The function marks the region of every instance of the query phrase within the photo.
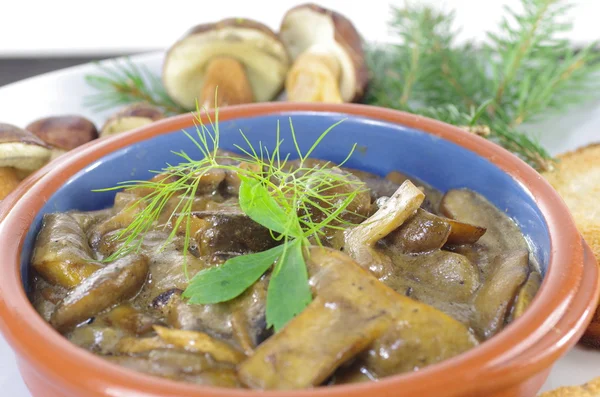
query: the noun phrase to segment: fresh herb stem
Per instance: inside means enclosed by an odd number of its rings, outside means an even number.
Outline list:
[[[97,111],[105,110],[133,103],[144,102],[162,109],[166,114],[173,115],[183,113],[187,111],[172,100],[165,90],[160,79],[146,67],[142,65],[138,65],[127,58],[121,61],[116,61],[111,65],[99,66],[102,73],[88,75],[85,77],[87,84],[94,88],[97,92],[87,97],[83,104]]]
[[[183,250],[186,255],[193,237],[191,231],[192,205],[203,176],[210,171],[219,170],[235,173],[241,181],[238,201],[242,212],[255,222],[270,230],[273,237],[281,244],[267,251],[234,257],[219,266],[210,267],[195,274],[183,294],[192,303],[209,305],[237,298],[272,267],[267,295],[267,324],[279,330],[312,300],[306,266],[306,247],[312,242],[320,244],[326,229],[338,230],[343,226],[352,225],[343,217],[358,194],[366,192],[362,182],[352,181],[352,189],[338,189],[350,183],[346,174],[337,172],[338,168],[328,163],[308,168],[305,163],[317,147],[339,122],[324,131],[306,152],[302,152],[290,118],[290,130],[299,161],[298,167],[287,167],[287,161],[290,155],[281,153],[282,141],[278,129],[272,151],[262,145],[257,149],[251,145],[249,139],[240,131],[241,136],[247,147],[237,146],[248,157],[219,154],[218,108],[213,121],[209,119],[209,129],[198,112],[196,131],[197,137],[185,132],[203,157],[196,161],[182,151],[176,153],[183,161],[177,165],[169,165],[156,173],[166,177],[145,181],[128,181],[100,191],[112,191],[124,188],[142,188],[151,192],[132,204],[143,208],[134,221],[116,234],[115,238],[120,244],[119,248],[105,260],[112,261],[141,248],[147,232],[156,226],[171,200],[178,200],[164,227],[171,230],[161,249],[174,240],[184,225],[185,232]],[[355,144],[344,162],[349,159],[355,148]],[[235,163],[244,163],[250,166],[240,167]],[[184,261],[184,270],[187,276],[187,267]]]
[[[597,95],[600,90],[600,54],[597,50],[598,43],[593,43],[580,51],[575,51],[569,42],[560,38],[571,26],[560,21],[569,6],[558,0],[521,0],[522,11],[508,9],[497,34],[489,33],[489,43],[479,47],[470,43],[455,45],[457,33],[453,28],[453,13],[440,12],[428,6],[410,5],[401,9],[394,9],[390,25],[401,43],[368,47],[368,58],[371,74],[370,88],[365,99],[368,104],[394,108],[430,117],[474,131],[511,151],[540,171],[552,169],[553,159],[537,141],[517,129],[521,124],[536,120],[552,111],[563,111],[574,105]]]

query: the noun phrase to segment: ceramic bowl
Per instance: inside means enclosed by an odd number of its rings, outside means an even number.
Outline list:
[[[40,228],[43,214],[55,211],[100,209],[111,205],[115,193],[93,193],[92,189],[112,186],[123,180],[149,178],[151,169],[159,169],[176,159],[170,150],[184,150],[193,157],[198,155],[181,130],[195,131],[193,114],[171,118],[123,135],[97,141],[77,149],[50,164],[32,176],[4,202],[0,214],[0,259],[0,328],[15,352],[25,382],[35,397],[90,397],[111,396],[162,397],[171,396],[202,397],[234,396],[320,397],[408,396],[467,397],[534,396],[545,380],[553,363],[578,341],[590,319],[598,297],[598,274],[595,260],[577,232],[567,208],[551,187],[529,166],[502,148],[452,126],[419,116],[369,106],[275,103],[225,108],[220,113],[221,148],[230,149],[241,140],[238,130],[242,129],[253,143],[273,144],[278,121],[284,138],[283,152],[294,150],[288,133],[290,117],[301,145],[306,148],[328,127],[341,119],[346,119],[328,135],[312,156],[337,161],[343,160],[354,142],[359,147],[347,166],[382,174],[395,169],[417,177],[443,191],[464,186],[480,193],[515,220],[531,244],[533,254],[540,264],[544,275],[542,286],[526,313],[490,340],[463,354],[417,372],[389,377],[378,382],[320,388],[300,391],[264,392],[213,388],[175,382],[145,375],[114,365],[72,344],[57,333],[38,315],[27,299],[29,263],[36,234]]]

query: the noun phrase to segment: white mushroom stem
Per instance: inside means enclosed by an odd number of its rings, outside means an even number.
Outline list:
[[[310,49],[298,56],[291,68],[286,80],[286,88],[288,100],[298,102],[313,102],[340,103],[344,102],[340,92],[340,66],[336,57],[328,53],[313,51]]]
[[[425,194],[411,182],[407,179],[376,213],[359,225],[346,231],[345,240],[345,251],[360,264],[364,264],[378,277],[384,276],[387,270],[391,265],[391,259],[376,250],[375,244],[402,225],[405,221],[415,213],[425,199]]]
[[[200,94],[199,103],[201,107],[212,108],[216,106],[220,107],[224,106],[248,103],[254,102],[254,97],[252,89],[244,67],[242,63],[234,58],[230,57],[216,57],[210,61],[206,67],[206,73],[204,83]]]

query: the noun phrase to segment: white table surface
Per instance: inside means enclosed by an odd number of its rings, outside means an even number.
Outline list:
[[[0,88],[0,121],[24,126],[35,118],[63,113],[76,113],[84,115],[101,125],[105,118],[111,112],[95,113],[82,106],[82,98],[91,92],[83,79],[84,75],[95,69],[94,65],[84,65],[36,77]],[[539,137],[540,141],[554,154],[573,149],[591,142],[600,142],[600,100],[564,115],[558,115],[539,124],[528,126],[527,130]],[[579,346],[570,352],[555,365],[543,391],[566,385],[580,384],[600,375],[600,351],[589,350]],[[12,352],[0,335],[0,395],[10,397],[30,397],[17,369]],[[152,70],[158,72],[162,63],[162,53],[152,53],[134,57],[135,62],[145,64]]]

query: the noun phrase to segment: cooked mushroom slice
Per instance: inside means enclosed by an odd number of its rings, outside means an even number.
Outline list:
[[[405,304],[396,318],[396,323],[371,345],[359,359],[369,373],[378,377],[382,377],[400,373],[414,371],[447,359],[469,350],[478,344],[476,339],[468,330],[466,326],[432,307],[427,305],[412,306]]]
[[[365,349],[382,349],[393,355],[392,360],[401,361],[408,367],[434,363],[462,352],[476,345],[477,341],[465,326],[440,311],[401,295],[386,286],[346,255],[336,250],[314,247],[310,251],[309,269],[312,275],[310,281],[316,296],[315,300],[279,332],[258,346],[254,354],[238,367],[240,380],[253,389],[292,389],[317,386],[334,372],[340,364],[354,357]],[[368,365],[381,372],[392,370],[374,356],[373,361],[367,361]],[[423,355],[415,355],[414,351],[424,350]],[[440,328],[449,332],[439,332]]]
[[[132,195],[122,194],[119,198],[122,202],[123,207],[115,214],[96,224],[92,225],[88,233],[90,237],[89,240],[92,247],[96,249],[104,243],[108,243],[106,246],[115,250],[115,245],[119,242],[114,239],[114,235],[109,235],[110,232],[116,231],[124,228],[131,224],[142,211],[145,207],[145,202]],[[113,252],[100,252],[107,256]],[[124,201],[129,200],[128,203]]]
[[[531,271],[525,283],[521,288],[516,298],[516,300],[513,306],[513,311],[511,314],[511,321],[521,316],[529,306],[536,294],[540,287],[542,280],[541,274],[537,271]]]
[[[510,306],[519,290],[520,286],[525,282],[529,271],[529,259],[527,250],[513,251],[496,257],[492,264],[493,272],[478,291],[474,300],[474,304],[475,310],[473,314],[472,327],[478,336],[488,339],[494,335],[502,328],[509,313]]]
[[[518,227],[509,217],[503,215],[485,198],[475,192],[465,189],[455,189],[447,192],[442,199],[440,206],[440,211],[443,215],[455,220],[477,226],[486,229],[484,234],[477,240],[477,244],[485,248],[489,256],[505,253],[511,251],[517,251],[528,250],[528,245]],[[484,275],[489,269],[483,263],[478,263],[482,268]]]
[[[127,336],[120,339],[115,348],[115,353],[122,354],[132,354],[146,353],[152,351],[152,350],[172,348],[173,347],[158,336],[147,337],[143,338]]]
[[[112,116],[106,121],[101,130],[100,136],[104,137],[121,133],[135,129],[152,123],[153,122],[164,118],[165,116],[162,110],[154,106],[144,103],[138,103],[127,106]]]
[[[99,354],[113,354],[119,352],[117,347],[122,339],[126,337],[126,332],[120,329],[100,324],[92,323],[93,324],[78,327],[68,334],[68,339],[78,346]]]
[[[154,325],[158,324],[158,321],[142,311],[135,308],[127,303],[125,304],[119,305],[103,316],[103,320],[108,324],[136,335],[142,335],[152,331]]]
[[[360,264],[366,267],[378,277],[382,276],[387,273],[392,265],[391,259],[377,250],[375,244],[396,229],[415,213],[425,198],[424,193],[407,179],[377,212],[361,224],[346,231],[345,242],[345,251]]]
[[[140,372],[175,380],[179,380],[193,382],[199,384],[223,387],[240,387],[233,367],[216,363],[207,356],[193,353],[178,351],[171,349],[160,349],[150,351],[147,355],[141,356],[125,356],[121,355],[104,357],[109,361]]]
[[[60,332],[65,332],[102,311],[134,296],[140,289],[146,280],[149,271],[148,258],[138,255],[132,255],[122,258],[96,272],[72,290],[56,308],[49,322]]]
[[[451,233],[451,228],[450,223],[443,218],[439,217],[419,208],[415,214],[397,229],[392,232],[384,239],[384,243],[394,250],[398,250],[402,253],[420,253],[440,249],[447,241]]]
[[[393,263],[392,271],[383,279],[386,284],[398,292],[422,302],[430,305],[451,315],[458,320],[468,323],[471,312],[465,304],[470,303],[473,295],[480,285],[479,271],[476,265],[463,255],[443,250],[436,250],[418,255],[396,253],[392,248],[383,248],[385,254],[390,256]]]
[[[192,217],[205,222],[205,227],[200,227],[196,232],[195,237],[199,255],[204,256],[218,256],[229,257],[233,255],[264,251],[278,244],[273,238],[270,231],[252,220],[236,206],[229,211],[220,210],[216,211],[200,211],[192,213]]]
[[[44,216],[42,229],[38,235],[32,261],[32,265],[39,275],[49,282],[67,288],[72,288],[78,285],[102,266],[97,263],[93,262],[91,249],[87,241],[87,237],[81,225],[74,217],[67,213],[52,213]]]
[[[406,371],[441,361],[468,350],[479,343],[468,328],[453,318],[434,308],[397,293],[364,271],[358,264],[342,253],[327,249],[312,247],[310,253],[311,284],[317,295],[333,301],[343,298],[345,302],[355,302],[366,306],[371,313],[377,313],[377,309],[387,311],[392,324],[368,349],[358,360],[363,362],[369,371],[381,376]],[[446,331],[440,333],[440,328]]]
[[[185,330],[201,331],[229,342],[244,351],[249,352],[266,338],[267,333],[265,315],[265,307],[267,284],[267,280],[263,277],[240,296],[231,302],[206,305],[190,305],[181,298],[181,290],[174,289],[165,291],[153,300],[152,306],[160,311],[165,315],[167,323],[174,328]]]
[[[170,48],[166,56],[163,69],[163,82],[170,97],[177,103],[187,109],[194,109],[197,101],[200,106],[210,108],[215,107],[215,94],[217,94],[217,107],[253,102],[262,102],[271,100],[280,92],[289,66],[289,62],[286,50],[275,33],[262,23],[240,18],[233,18],[214,23],[200,25],[194,28]]]
[[[389,325],[388,313],[381,310],[374,313],[364,302],[348,301],[333,302],[317,296],[310,305],[306,308],[282,330],[259,345],[254,354],[239,366],[239,376],[241,381],[252,389],[294,389],[317,386],[335,371],[338,366],[362,351],[384,332]]]
[[[286,80],[287,100],[307,102],[331,102],[336,103],[357,101],[364,94],[368,80],[368,74],[360,36],[350,21],[340,14],[313,4],[304,4],[289,10],[284,17],[280,29],[280,36],[293,60],[293,64]]]
[[[52,148],[52,158],[56,158],[66,152],[91,141],[98,137],[98,132],[94,124],[89,120],[81,116],[67,115],[56,116],[41,118],[29,124],[26,129],[37,136]]]
[[[485,233],[486,229],[481,227],[438,216],[422,209],[418,209],[415,215],[408,219],[404,224],[389,235],[386,239],[387,243],[405,253],[414,253],[425,252],[441,248],[446,244],[458,245],[475,243]]]
[[[210,354],[217,361],[235,364],[240,363],[245,357],[245,355],[228,344],[210,336],[202,332],[172,329],[159,326],[155,326],[154,328],[160,338],[166,343],[191,352]]]
[[[50,158],[51,154],[50,148],[41,140],[36,136],[30,132],[9,124],[0,123],[0,200],[4,199],[18,184],[22,178],[46,164]]]
[[[486,228],[461,222],[455,220],[449,219],[445,219],[451,226],[449,235],[447,241],[448,244],[453,244],[457,245],[466,244],[473,244],[479,240],[486,232]]]

